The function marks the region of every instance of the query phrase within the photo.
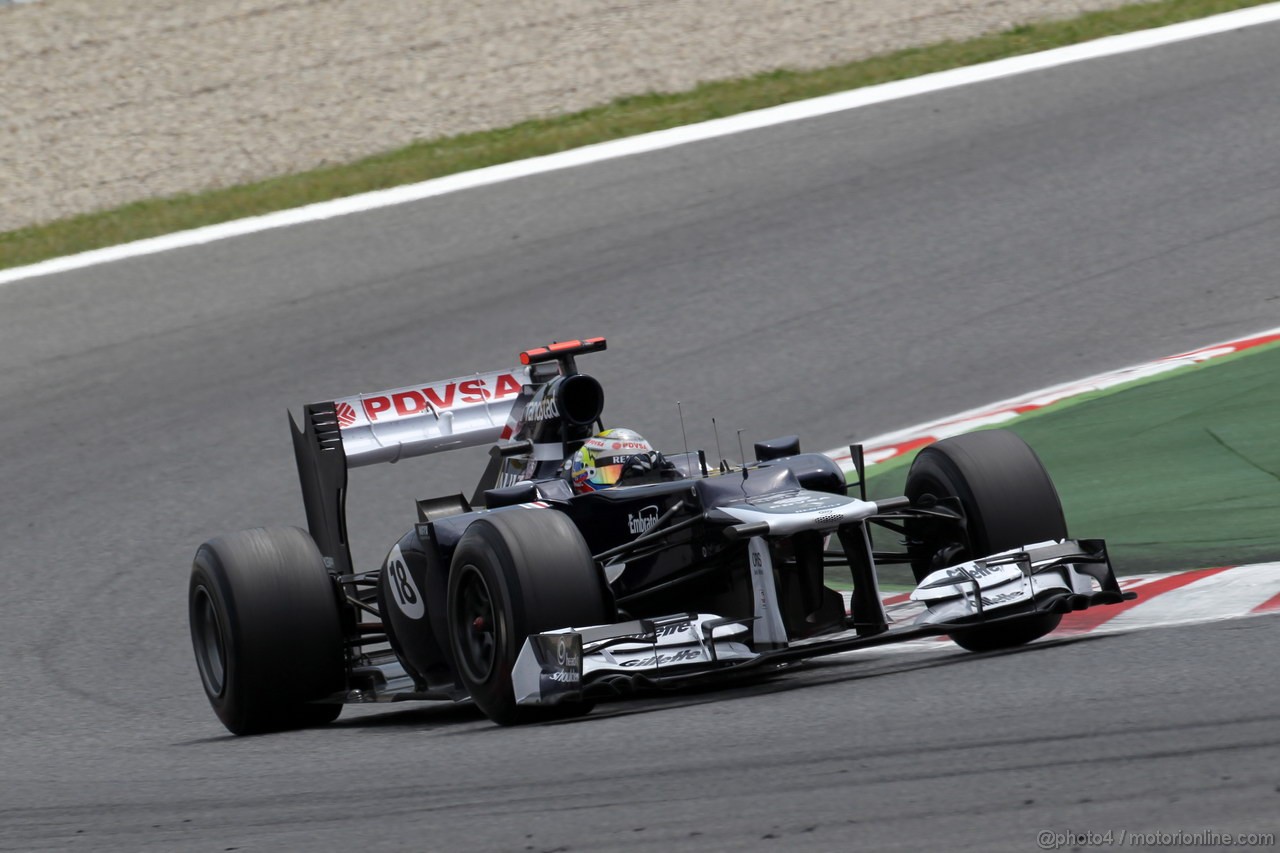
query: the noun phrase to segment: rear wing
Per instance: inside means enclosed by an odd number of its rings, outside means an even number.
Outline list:
[[[348,468],[352,468],[418,456],[445,450],[493,443],[501,437],[523,388],[530,382],[530,371],[527,366],[376,393],[357,395],[336,400],[332,404]]]
[[[554,344],[522,353],[520,367],[304,405],[301,424],[290,414],[291,431],[308,525],[330,571],[341,576],[353,573],[345,521],[345,498],[348,469],[420,456],[447,450],[491,444],[509,439],[523,418],[526,406],[538,388],[562,373],[576,373],[574,355],[606,349],[604,338]]]

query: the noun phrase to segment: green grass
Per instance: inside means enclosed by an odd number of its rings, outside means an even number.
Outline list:
[[[1081,42],[1109,35],[1155,27],[1260,4],[1269,0],[1165,0],[1085,15],[1075,19],[1018,27],[1010,31],[959,43],[949,42],[906,50],[833,68],[802,72],[782,70],[733,81],[706,84],[687,92],[622,98],[600,107],[553,119],[526,122],[503,129],[417,143],[395,151],[351,163],[208,192],[138,202],[120,208],[0,233],[0,268],[29,264],[45,259],[475,169],[623,137],[703,121],[798,100]]]
[[[1017,420],[1009,427],[1035,448],[1058,486],[1072,536],[1106,539],[1117,570],[1121,574],[1280,560],[1280,429],[1280,398],[1274,378],[1280,374],[1280,346],[1273,345],[1178,372]],[[872,499],[901,495],[908,469],[905,464],[869,470],[868,491]]]

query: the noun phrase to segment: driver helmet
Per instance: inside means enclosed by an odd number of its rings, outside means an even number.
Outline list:
[[[567,475],[571,486],[576,492],[583,493],[612,487],[618,483],[625,463],[633,455],[652,452],[654,448],[642,436],[633,430],[625,428],[606,429],[590,438],[566,462]]]

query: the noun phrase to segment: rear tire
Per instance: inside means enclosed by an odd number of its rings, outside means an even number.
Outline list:
[[[591,702],[566,703],[545,708],[516,705],[511,675],[517,656],[528,635],[554,629],[604,624],[615,621],[605,582],[583,538],[568,517],[556,511],[539,509],[499,512],[471,522],[458,544],[451,563],[448,599],[450,641],[459,677],[478,707],[493,721],[503,725],[580,715],[590,710]]]
[[[312,704],[345,689],[344,639],[335,588],[316,545],[307,533],[297,528],[259,528],[219,537],[203,544],[195,555],[189,586],[189,622],[198,669],[210,704],[228,730],[238,735],[307,727],[330,722],[341,713],[341,704]]]
[[[908,524],[907,531],[911,546],[913,572],[918,583],[933,570],[1045,540],[1068,538],[1067,528],[1059,497],[1047,471],[1034,451],[1017,435],[1005,430],[986,430],[945,439],[921,450],[909,471],[905,493],[915,505],[926,493],[938,498],[958,498],[966,515],[969,542],[957,534],[938,534],[937,529]],[[1023,645],[1053,631],[1061,621],[1061,614],[1033,614],[1024,618],[954,631],[949,637],[969,651],[986,651]]]

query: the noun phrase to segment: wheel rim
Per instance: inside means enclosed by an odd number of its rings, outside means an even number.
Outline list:
[[[488,680],[496,665],[500,623],[489,586],[479,569],[472,565],[465,565],[461,570],[456,594],[455,617],[456,646],[459,652],[460,664],[472,681],[482,683]]]
[[[195,590],[192,612],[193,619],[192,626],[197,661],[199,669],[207,690],[214,696],[221,696],[225,688],[226,660],[225,649],[221,627],[211,596],[205,587],[201,586]]]
[[[971,559],[968,547],[962,537],[944,536],[933,536],[916,540],[914,546],[927,556],[929,573]],[[939,500],[954,496],[947,486],[929,475],[919,480],[924,485],[919,490],[920,494],[931,494]]]

